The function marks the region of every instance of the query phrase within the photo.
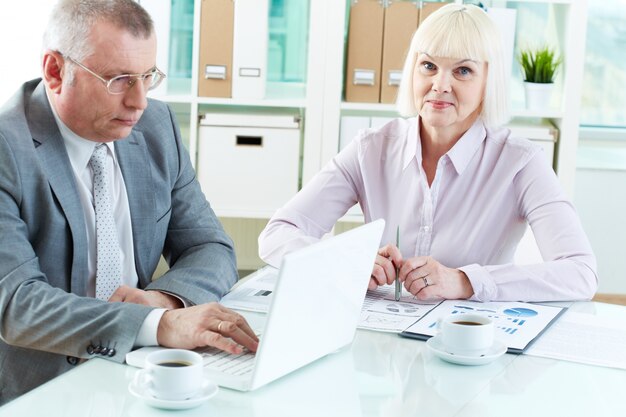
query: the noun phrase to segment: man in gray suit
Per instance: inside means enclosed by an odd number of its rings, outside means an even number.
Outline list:
[[[164,75],[156,67],[156,40],[150,16],[133,0],[61,0],[53,12],[46,31],[42,61],[43,79],[26,83],[0,111],[0,405],[77,365],[83,359],[99,357],[122,363],[126,353],[138,346],[155,345],[184,348],[214,346],[233,353],[241,352],[243,346],[255,352],[259,340],[241,316],[215,302],[235,283],[237,275],[233,247],[201,191],[183,144],[172,112],[165,104],[146,98],[147,91],[157,86]],[[95,187],[108,195],[108,211],[115,250],[101,256],[102,243]],[[103,150],[104,180],[97,179],[91,159],[95,148]],[[170,265],[169,271],[154,282],[150,281],[162,253]],[[103,269],[109,258],[114,266]]]

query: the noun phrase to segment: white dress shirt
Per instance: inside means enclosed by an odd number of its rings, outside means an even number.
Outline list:
[[[387,221],[381,245],[395,243],[396,227],[400,227],[400,248],[404,258],[429,255],[445,266],[462,270],[471,281],[476,301],[511,300],[535,301],[581,299],[591,298],[597,287],[596,260],[573,206],[564,194],[552,169],[547,163],[540,147],[525,139],[511,138],[509,129],[489,130],[478,120],[438,162],[435,177],[430,188],[422,165],[422,153],[417,119],[397,119],[380,128],[363,131],[272,218],[259,238],[259,255],[268,263],[278,266],[284,254],[317,241],[356,203],[360,204],[366,223],[382,217]],[[541,264],[521,266],[513,264],[513,256],[528,223],[531,227],[544,260]]]
[[[51,102],[53,113],[66,147],[76,181],[77,191],[83,210],[87,235],[88,266],[87,293],[88,297],[95,297],[96,279],[96,235],[95,212],[93,200],[93,175],[89,161],[97,143],[80,137],[67,127],[58,116]],[[127,193],[122,173],[115,152],[115,142],[106,143],[108,148],[106,164],[108,173],[113,211],[121,253],[120,257],[122,274],[121,284],[136,288],[138,284],[134,254],[131,219]],[[135,341],[135,346],[148,346],[157,345],[157,327],[165,309],[155,309],[146,317]]]

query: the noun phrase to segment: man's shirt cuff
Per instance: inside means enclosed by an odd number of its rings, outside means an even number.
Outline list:
[[[163,308],[159,308],[151,311],[146,317],[139,331],[135,341],[134,348],[144,347],[145,346],[158,346],[157,335],[158,326],[163,314],[168,310]]]

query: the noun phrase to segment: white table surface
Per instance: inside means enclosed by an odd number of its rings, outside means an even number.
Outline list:
[[[402,338],[394,334],[358,330],[352,345],[256,391],[245,393],[221,388],[218,394],[198,408],[182,411],[168,411],[152,408],[130,394],[127,388],[137,369],[101,359],[93,359],[0,408],[0,417],[59,416],[67,417],[222,416],[324,416],[460,416],[464,417],[545,416],[626,417],[626,371],[529,356],[507,354],[489,365],[472,367],[449,364],[434,356],[422,341]],[[582,302],[571,305],[572,311],[626,320],[626,307],[598,303]]]

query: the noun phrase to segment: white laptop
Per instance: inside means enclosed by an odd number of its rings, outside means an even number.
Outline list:
[[[353,340],[371,273],[384,228],[384,220],[380,219],[286,255],[283,259],[270,308],[261,334],[259,347],[256,354],[248,353],[233,355],[211,348],[200,351],[204,356],[205,372],[217,385],[243,391],[254,390],[349,344]],[[161,348],[152,348],[142,348],[126,355],[127,364],[141,367],[146,354]]]

